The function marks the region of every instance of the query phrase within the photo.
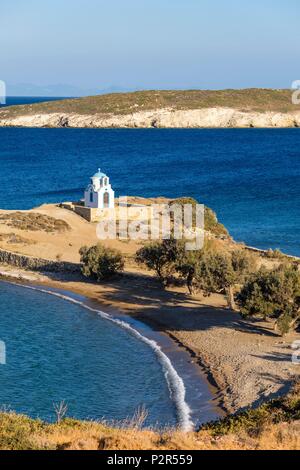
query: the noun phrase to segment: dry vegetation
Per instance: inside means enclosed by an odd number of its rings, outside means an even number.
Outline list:
[[[21,116],[47,113],[70,113],[94,115],[99,114],[112,114],[119,115],[142,111],[150,111],[165,108],[171,108],[177,110],[185,110],[218,107],[229,107],[244,111],[253,111],[262,112],[266,111],[285,112],[294,112],[299,108],[291,103],[291,90],[253,89],[246,89],[238,90],[229,89],[225,90],[186,90],[141,91],[130,93],[118,93],[93,96],[76,99],[71,99],[26,105],[13,106],[8,108],[3,108],[0,112],[0,118],[10,118]]]
[[[4,242],[8,244],[15,245],[28,245],[35,244],[36,242],[27,238],[21,236],[12,232],[13,233],[0,233],[0,242]]]
[[[143,450],[147,449],[158,450],[185,450],[276,449],[300,449],[300,386],[296,384],[291,392],[285,397],[271,401],[257,408],[223,419],[218,422],[208,424],[197,432],[184,433],[178,430],[168,430],[158,431],[141,429],[143,421],[138,414],[131,422],[114,427],[104,423],[78,421],[70,418],[63,419],[54,424],[49,424],[10,412],[0,413],[0,449],[17,450],[32,449],[43,450],[47,449],[58,450],[72,449],[77,450],[87,449],[94,450]]]
[[[32,213],[27,213],[18,211],[10,213],[0,214],[0,221],[4,221],[7,226],[22,230],[29,231],[60,232],[64,232],[70,230],[68,223],[61,219],[57,219],[53,217],[43,214],[31,212]]]

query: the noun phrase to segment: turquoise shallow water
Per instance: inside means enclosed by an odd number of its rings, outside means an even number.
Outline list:
[[[99,166],[108,173],[117,195],[165,196],[174,197],[185,195],[194,197],[216,210],[221,221],[227,226],[234,238],[260,248],[279,248],[288,253],[300,256],[299,232],[300,228],[300,129],[269,129],[161,130],[157,129],[147,130],[40,129],[0,129],[0,207],[10,209],[30,208],[46,202],[55,202],[80,198],[89,179]]]
[[[148,412],[147,425],[175,425],[178,421],[178,410],[174,401],[170,396],[170,392],[163,367],[153,349],[125,329],[102,318],[94,312],[51,295],[0,282],[0,339],[6,343],[7,364],[0,366],[0,405],[8,407],[19,412],[51,421],[55,418],[53,404],[65,400],[68,406],[68,415],[80,418],[122,420],[133,415],[138,407],[144,406]]]

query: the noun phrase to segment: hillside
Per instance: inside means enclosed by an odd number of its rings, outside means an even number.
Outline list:
[[[234,416],[227,417],[218,422],[208,424],[197,432],[184,433],[178,430],[165,430],[161,432],[140,429],[143,424],[143,414],[137,413],[134,418],[113,427],[107,423],[80,421],[68,418],[60,420],[56,423],[49,424],[10,412],[0,413],[0,450],[144,450],[148,449],[155,450],[264,450],[268,449],[285,450],[299,450],[300,441],[299,426],[299,385],[295,385],[293,390],[285,397],[265,403],[256,409],[249,410]]]
[[[80,98],[8,107],[0,110],[0,126],[50,127],[166,127],[300,127],[300,106],[292,105],[291,90],[253,89],[243,89],[241,90],[231,90],[143,91],[128,93],[118,93]]]
[[[168,91],[143,91],[127,93],[117,93],[73,99],[69,99],[29,105],[24,105],[11,107],[4,112],[11,116],[17,116],[25,114],[64,112],[68,113],[89,114],[100,114],[104,113],[123,114],[140,111],[151,111],[159,109],[170,108],[178,110],[199,109],[217,107],[225,107],[234,108],[241,111],[248,111],[263,112],[267,111],[284,112],[294,111],[296,106],[291,103],[291,90],[253,89],[244,89],[242,90],[220,90],[216,91],[208,90]]]

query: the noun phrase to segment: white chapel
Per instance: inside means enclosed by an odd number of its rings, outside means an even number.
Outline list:
[[[114,192],[109,181],[109,177],[98,169],[98,172],[91,177],[90,183],[87,187],[84,194],[84,203],[85,207],[102,209],[109,208],[114,208]]]

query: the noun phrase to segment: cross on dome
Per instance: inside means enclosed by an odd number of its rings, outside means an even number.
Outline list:
[[[98,167],[98,172],[94,174],[93,178],[94,177],[101,178],[105,176],[108,176],[104,173],[100,171],[102,170],[99,168]]]

